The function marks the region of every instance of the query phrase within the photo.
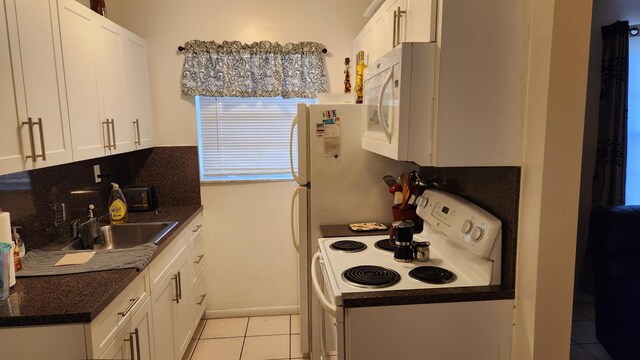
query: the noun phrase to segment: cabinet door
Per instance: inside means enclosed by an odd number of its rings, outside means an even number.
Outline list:
[[[384,54],[400,43],[406,41],[406,28],[408,11],[407,13],[407,0],[395,0],[391,1],[387,1],[383,5],[385,8],[385,20],[384,24],[381,24],[381,28],[384,28],[384,32],[381,32],[380,36],[385,38],[385,50],[380,56]]]
[[[106,152],[105,148],[107,144],[105,119],[101,116],[94,46],[96,46],[95,15],[92,10],[73,0],[59,0],[59,11],[65,76],[71,132],[73,140],[73,156],[76,161],[104,156]]]
[[[178,286],[180,293],[180,298],[179,302],[175,303],[174,334],[176,352],[175,357],[176,359],[180,359],[186,350],[189,344],[193,330],[191,326],[191,297],[189,287],[189,265],[187,256],[183,256],[181,260],[175,266],[179,281]]]
[[[124,51],[125,59],[124,63],[125,71],[125,79],[127,94],[127,98],[129,113],[129,118],[134,128],[134,142],[136,149],[150,148],[154,145],[154,134],[150,92],[149,70],[148,67],[146,42],[141,38],[131,33],[127,33],[124,40]]]
[[[406,31],[403,35],[403,41],[412,42],[436,42],[436,28],[437,0],[407,0],[406,6],[407,12],[403,30]]]
[[[174,322],[175,314],[175,303],[177,296],[177,279],[172,272],[159,283],[151,295],[153,320],[155,328],[161,330],[154,333],[153,341],[156,360],[173,360],[176,353],[174,342],[174,332],[176,331]]]
[[[20,141],[20,130],[16,105],[14,87],[13,74],[10,55],[9,36],[7,30],[5,12],[4,6],[0,2],[0,132],[2,135],[2,141],[0,141],[0,175],[24,170],[24,161],[22,149]]]
[[[106,19],[97,19],[96,34],[97,41],[100,45],[96,50],[99,87],[103,106],[103,117],[112,120],[110,127],[112,144],[111,154],[121,153],[134,150],[134,132],[132,123],[128,119],[127,104],[125,96],[124,68],[123,59],[123,31],[120,27]]]
[[[7,18],[11,44],[11,50],[17,106],[21,126],[23,153],[31,158],[26,163],[26,168],[37,168],[71,162],[73,158],[70,137],[62,63],[59,26],[55,0],[6,0],[5,4],[7,11]],[[27,124],[30,119],[34,124]]]
[[[126,360],[134,359],[135,349],[133,346],[135,345],[135,341],[133,337],[130,333],[129,328],[123,330],[109,346],[105,351],[100,357],[100,359],[111,360],[111,359]]]
[[[144,305],[136,312],[136,313],[131,320],[131,324],[129,334],[133,336],[135,342],[134,346],[136,355],[135,360],[151,360],[155,359],[155,353],[153,345],[154,331],[151,307],[151,302],[148,298]]]

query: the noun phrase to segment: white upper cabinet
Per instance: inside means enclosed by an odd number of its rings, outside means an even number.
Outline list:
[[[107,126],[110,126],[101,114],[101,104],[97,78],[96,51],[94,47],[98,46],[96,38],[96,18],[92,10],[73,0],[60,0],[59,5],[59,11],[67,95],[71,131],[73,139],[73,155],[75,161],[105,156],[108,152]]]
[[[365,51],[367,63],[372,63],[402,42],[433,42],[436,38],[436,22],[437,0],[386,0],[366,24],[354,40],[354,54],[361,50]]]
[[[73,157],[66,104],[66,97],[60,47],[59,26],[55,0],[5,0],[6,17],[10,48],[14,90],[22,148],[24,169],[37,168],[71,162]],[[15,134],[15,130],[10,132]]]
[[[129,39],[134,38],[144,41],[123,28],[96,13],[74,0],[59,0],[62,34],[62,43],[69,96],[69,109],[72,132],[74,139],[81,134],[87,134],[74,143],[74,159],[79,160],[126,152],[137,149],[138,131],[146,137],[145,145],[153,144],[153,132],[148,130],[152,121],[150,112],[144,116],[146,122],[139,130],[132,115],[139,113],[138,108],[146,106],[150,108],[150,97],[135,96],[135,100],[129,98],[138,88],[149,88],[148,69],[145,56],[143,63],[129,64],[128,61],[135,58],[129,55],[130,48]],[[134,68],[135,78],[129,79],[130,67]],[[136,103],[144,100],[144,104]]]
[[[136,149],[148,148],[154,146],[154,131],[152,117],[149,74],[146,41],[134,34],[128,33],[124,40],[124,65],[126,90],[129,113],[127,119],[134,131],[134,142]]]
[[[126,39],[125,31],[119,26],[105,18],[98,15],[96,31],[98,45],[96,49],[99,87],[102,93],[103,119],[110,119],[111,145],[110,154],[126,152],[134,150],[134,133],[132,124],[128,119],[128,111],[125,93],[125,74],[123,60],[123,49]]]
[[[9,38],[7,30],[5,12],[4,6],[0,6],[0,134],[2,134],[2,139],[0,142],[0,175],[3,174],[24,170],[24,159],[20,139],[20,128],[17,111],[13,81],[13,73],[11,64]]]

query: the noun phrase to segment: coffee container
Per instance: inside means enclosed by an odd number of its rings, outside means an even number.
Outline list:
[[[410,220],[403,220],[398,222],[393,223],[392,238],[396,244],[396,248],[394,252],[394,260],[401,262],[411,262],[414,258],[414,252],[412,246],[413,235],[415,223]]]

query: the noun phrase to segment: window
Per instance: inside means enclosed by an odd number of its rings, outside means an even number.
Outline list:
[[[289,140],[291,123],[296,113],[297,103],[315,103],[316,99],[250,98],[196,96],[196,106],[198,125],[201,181],[279,180],[291,180],[289,152]],[[294,159],[297,159],[297,136],[294,140]]]
[[[626,175],[625,204],[636,205],[640,204],[640,36],[629,36],[629,71],[628,118],[627,141],[627,164]]]

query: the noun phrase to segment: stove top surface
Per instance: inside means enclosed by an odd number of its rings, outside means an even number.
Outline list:
[[[414,235],[414,240],[422,241],[426,240],[430,241],[430,259],[426,262],[413,261],[406,263],[401,263],[394,260],[392,251],[379,247],[389,239],[386,235],[372,236],[362,236],[347,238],[322,238],[317,242],[337,303],[341,301],[340,296],[345,293],[421,289],[452,287],[481,286],[491,284],[492,269],[493,262],[487,259],[480,258],[451,242],[443,235],[433,230],[426,230],[421,233]],[[364,273],[368,271],[381,271],[385,273],[384,277],[389,276],[386,271],[398,273],[399,278],[396,282],[394,279],[390,285],[370,284],[358,284],[344,274],[349,273]],[[346,240],[361,242],[366,246],[363,250],[356,252],[347,252],[333,249],[332,244],[342,242]]]

